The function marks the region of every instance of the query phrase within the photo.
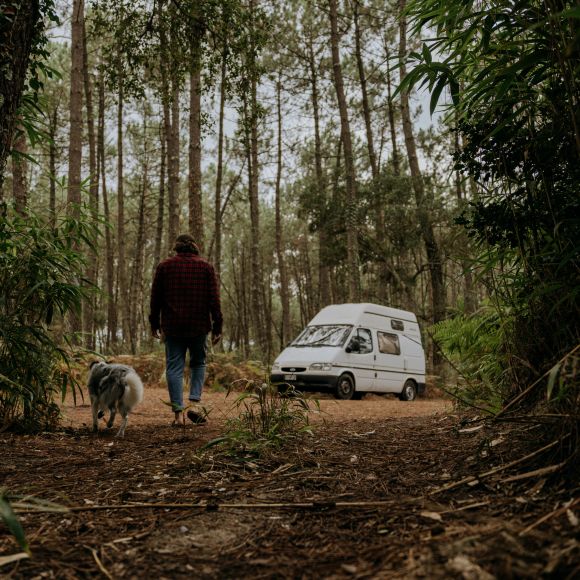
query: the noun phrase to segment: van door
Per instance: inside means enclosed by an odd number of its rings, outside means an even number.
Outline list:
[[[405,362],[404,358],[401,354],[401,347],[399,334],[381,331],[377,331],[377,350],[375,366],[376,376],[376,390],[383,392],[393,392],[398,393],[402,390],[405,368]]]
[[[361,391],[369,391],[373,389],[375,380],[375,369],[374,371],[375,360],[373,338],[370,330],[365,328],[356,328],[353,333],[345,348],[345,367],[351,368],[355,377],[356,386],[356,390]]]

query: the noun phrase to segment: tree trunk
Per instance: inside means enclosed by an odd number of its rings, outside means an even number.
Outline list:
[[[17,133],[14,143],[12,161],[12,175],[13,177],[12,184],[14,204],[15,210],[22,216],[26,216],[27,198],[27,164],[25,155],[27,154],[27,141],[24,127],[20,126]]]
[[[432,320],[435,323],[445,318],[445,300],[441,254],[434,232],[430,218],[423,177],[419,166],[409,104],[409,91],[401,91],[401,113],[405,140],[413,189],[417,208],[417,215],[427,255],[432,294]],[[399,52],[401,81],[406,77],[405,61],[406,57],[406,19],[403,14],[406,0],[400,0],[400,41]],[[434,356],[434,365],[438,362]]]
[[[57,152],[56,139],[58,119],[58,106],[55,106],[49,120],[49,137],[50,141],[49,146],[49,171],[50,175],[49,194],[49,204],[50,224],[53,229],[56,225],[56,174]]]
[[[130,330],[130,321],[129,302],[127,278],[126,258],[125,235],[125,210],[124,187],[124,153],[123,130],[124,89],[122,79],[120,76],[118,91],[117,124],[117,243],[117,277],[119,288],[119,294],[117,304],[117,308],[121,311],[122,333],[122,341],[126,342],[129,336]]]
[[[81,181],[82,147],[83,117],[82,107],[83,103],[83,37],[84,15],[84,0],[74,0],[71,24],[72,35],[71,44],[70,113],[69,156],[67,200],[67,214],[76,219],[80,218],[81,202]],[[77,343],[78,335],[82,329],[82,314],[73,310],[69,316],[70,329],[73,334],[73,341]],[[78,249],[80,245],[79,240],[74,240],[74,246]]]
[[[107,291],[107,334],[106,345],[108,350],[113,345],[117,343],[117,312],[115,304],[114,250],[114,243],[112,239],[111,228],[105,226],[106,281]],[[104,217],[107,224],[112,224],[108,198],[106,175],[105,138],[105,94],[103,72],[103,65],[101,65],[99,84],[99,102],[98,125],[98,133],[97,142],[99,159],[101,164],[100,174],[101,178]]]
[[[280,279],[280,295],[282,310],[281,333],[281,348],[284,348],[290,339],[290,311],[289,284],[284,253],[281,208],[281,189],[282,167],[282,119],[281,96],[281,81],[279,80],[277,84],[277,122],[278,128],[277,151],[277,167],[275,191],[275,230],[277,259]]]
[[[152,280],[156,268],[161,260],[161,253],[163,234],[165,199],[166,163],[167,154],[166,151],[166,142],[165,117],[167,108],[165,105],[162,112],[163,118],[160,128],[160,137],[161,151],[159,181],[159,192],[157,210],[156,233],[154,247],[154,254],[152,276]]]
[[[222,56],[221,71],[220,92],[218,140],[217,163],[215,191],[215,224],[214,229],[215,251],[214,264],[218,280],[221,280],[222,240],[222,233],[221,228],[222,224],[221,201],[223,174],[224,125],[226,90],[227,58],[225,52]]]
[[[0,190],[3,184],[6,161],[11,150],[17,112],[20,103],[29,62],[31,50],[35,35],[42,21],[39,6],[39,0],[17,0],[10,2],[3,2],[2,10],[4,15],[0,24],[0,51],[3,56],[3,61],[0,67]]]
[[[341,129],[341,138],[343,146],[346,178],[346,213],[345,224],[347,232],[347,261],[348,283],[348,300],[358,302],[360,298],[360,276],[358,264],[357,213],[357,195],[356,172],[354,162],[351,133],[339,51],[339,42],[337,0],[329,0],[333,73],[333,77],[340,115]]]
[[[468,255],[470,245],[464,230],[461,234],[464,241],[462,247],[463,255],[460,257],[464,284],[464,310],[467,315],[472,314],[476,311],[477,305],[477,301],[472,272],[471,264]],[[455,184],[457,200],[459,207],[463,205],[466,198],[461,177],[460,170],[455,170]],[[455,119],[456,126],[453,132],[453,145],[454,153],[457,157],[461,151],[461,146],[457,127],[458,123],[458,115],[456,112]]]
[[[137,239],[135,249],[135,258],[133,266],[131,290],[130,309],[131,317],[129,334],[131,353],[136,354],[139,346],[141,305],[143,301],[143,270],[145,235],[145,210],[146,200],[149,188],[149,157],[147,133],[147,112],[145,112],[143,122],[144,146],[142,166],[142,183],[141,194],[139,203]]]
[[[355,0],[353,13],[355,29],[355,51],[359,81],[361,89],[362,99],[362,106],[367,142],[367,147],[372,177],[374,181],[378,176],[379,171],[375,149],[372,128],[370,107],[368,97],[367,82],[362,55],[361,34],[359,19],[359,12],[360,4],[359,0]]]
[[[265,326],[262,281],[262,263],[260,249],[260,227],[258,139],[257,65],[255,59],[255,50],[253,38],[253,29],[250,33],[251,38],[250,43],[248,69],[250,77],[249,112],[245,117],[246,127],[248,165],[249,175],[249,194],[251,229],[251,239],[250,252],[252,277],[251,292],[253,317],[257,342],[263,352],[268,352],[267,334]],[[249,12],[252,17],[255,13],[256,0],[249,0]]]
[[[309,39],[308,53],[311,88],[311,97],[314,125],[315,157],[315,168],[317,187],[317,194],[320,200],[321,206],[321,214],[319,220],[318,236],[319,254],[319,279],[318,308],[321,308],[331,303],[330,294],[330,281],[327,254],[327,234],[326,223],[324,223],[323,215],[326,211],[326,184],[323,171],[322,162],[322,150],[320,130],[320,113],[318,79],[318,71],[314,51],[312,35]]]
[[[83,98],[82,94],[83,86],[83,38],[84,16],[84,0],[74,0],[71,27],[72,31],[71,50],[70,108],[69,166],[68,173],[67,212],[76,218],[80,217],[81,191],[82,138],[83,125],[82,110]]]
[[[171,116],[167,134],[168,136],[167,150],[168,154],[168,183],[169,243],[171,247],[179,234],[180,220],[179,188],[180,154],[180,136],[179,132],[180,128],[179,88],[177,79],[172,79],[170,97]]]
[[[190,76],[190,105],[189,128],[190,137],[189,144],[189,230],[199,246],[203,250],[204,240],[202,192],[201,151],[201,75],[199,57],[194,62]]]
[[[387,71],[387,100],[389,124],[392,149],[392,157],[393,171],[395,176],[400,176],[400,165],[398,148],[396,139],[395,116],[395,109],[392,97],[392,82],[390,62],[390,52],[387,39],[385,39],[386,73]]]
[[[99,178],[98,174],[95,129],[91,79],[89,74],[86,33],[86,28],[83,20],[83,75],[89,147],[89,169],[90,177],[89,204],[94,225],[96,226],[98,218],[98,202]],[[94,350],[95,346],[94,318],[95,306],[95,295],[91,294],[85,301],[83,309],[83,330],[86,348]],[[97,252],[96,247],[97,239],[93,239],[95,247],[88,250],[89,252],[86,276],[89,284],[96,285],[97,273]]]

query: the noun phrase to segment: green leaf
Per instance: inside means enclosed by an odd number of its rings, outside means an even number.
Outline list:
[[[430,105],[430,112],[432,116],[438,103],[441,93],[445,87],[447,83],[447,76],[441,76],[437,82],[431,94]]]
[[[549,401],[551,398],[555,384],[561,368],[562,363],[557,363],[550,371],[549,373],[547,387],[547,400]]]
[[[30,549],[23,529],[10,504],[4,496],[0,494],[0,514],[4,522],[23,550],[30,555]]]
[[[424,43],[422,49],[422,55],[423,59],[427,64],[431,64],[432,60],[432,56],[430,51],[426,43]]]

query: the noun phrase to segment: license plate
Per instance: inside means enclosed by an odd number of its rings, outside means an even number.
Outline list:
[[[297,375],[295,374],[285,374],[284,376],[284,380],[287,381],[294,381],[297,379]]]

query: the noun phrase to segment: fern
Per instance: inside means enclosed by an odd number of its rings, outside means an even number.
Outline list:
[[[513,324],[513,318],[506,309],[501,312],[486,304],[476,313],[470,316],[459,314],[454,317],[438,323],[431,328],[433,338],[461,375],[456,388],[464,400],[476,404],[482,404],[493,409],[499,409],[510,384],[509,365],[509,354],[505,349]]]

